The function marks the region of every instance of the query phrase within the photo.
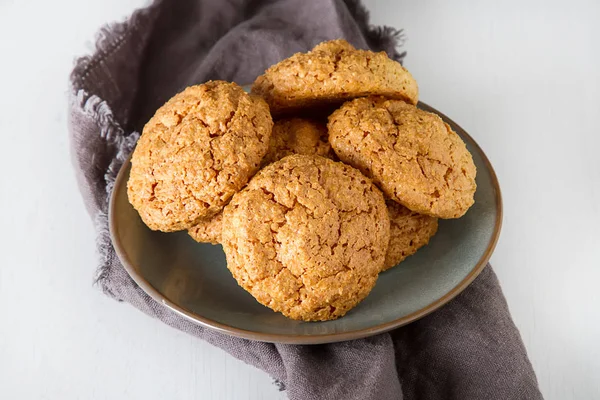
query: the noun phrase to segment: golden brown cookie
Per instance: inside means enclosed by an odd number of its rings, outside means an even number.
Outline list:
[[[326,125],[314,120],[298,118],[291,118],[289,119],[283,119],[275,122],[273,128],[268,151],[261,164],[266,165],[292,154],[317,155],[332,158],[334,154],[328,141]],[[222,212],[211,217],[202,219],[194,226],[189,228],[188,232],[193,239],[199,242],[217,244],[221,242],[222,216]]]
[[[212,81],[200,85],[189,87],[172,98],[160,108],[145,126],[131,160],[132,166],[128,183],[128,194],[129,200],[148,227],[154,230],[171,231],[187,229],[202,219],[218,213],[235,192],[239,191],[256,172],[268,148],[272,126],[272,121],[267,104],[260,97],[248,95],[238,84],[219,81]]]
[[[312,321],[328,320],[340,317],[366,297],[376,283],[377,276],[383,265],[389,240],[389,217],[382,194],[372,183],[357,170],[347,165],[317,156],[291,155],[269,165],[259,172],[241,192],[235,194],[223,213],[222,243],[226,254],[228,267],[238,284],[248,291],[262,304],[291,318]]]
[[[329,158],[332,158],[334,154],[328,141],[328,136],[326,124],[314,120],[301,118],[290,118],[275,121],[270,141],[269,150],[263,160],[263,165],[269,164],[286,156],[294,154],[317,155]]]
[[[307,53],[297,53],[266,70],[264,74],[258,77],[252,87],[252,92],[263,96],[269,105],[274,116],[299,109],[321,107],[333,104],[339,104],[349,99],[371,95],[381,95],[389,98],[400,99],[416,104],[418,100],[418,88],[416,82],[408,71],[399,63],[389,58],[385,52],[377,53],[365,50],[358,50],[344,40],[335,40],[321,43]]]
[[[416,212],[442,218],[457,218],[462,216],[474,202],[476,168],[471,155],[458,135],[437,115],[418,109],[414,106],[398,100],[388,100],[379,97],[357,99],[346,103],[330,116],[328,127],[331,146],[341,160],[357,168],[372,179],[388,197]]]
[[[188,229],[188,234],[196,241],[202,243],[207,243],[218,244],[221,242],[222,218],[222,211],[213,216],[202,219],[194,226]]]
[[[390,221],[390,240],[386,256],[383,270],[389,269],[395,266],[414,253],[420,248],[428,244],[430,239],[437,232],[438,224],[438,219],[430,216],[416,213],[397,203],[391,200],[386,200]]]

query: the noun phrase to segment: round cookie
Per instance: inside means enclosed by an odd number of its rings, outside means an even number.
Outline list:
[[[132,165],[128,185],[129,201],[139,213],[145,224],[153,230],[172,231],[187,229],[203,218],[209,217],[219,212],[235,192],[239,191],[258,170],[263,157],[267,152],[272,126],[272,121],[267,104],[260,97],[248,95],[238,84],[219,81],[212,81],[200,85],[189,87],[172,98],[160,108],[145,126],[131,160]]]
[[[462,216],[474,202],[476,168],[471,155],[462,140],[440,117],[399,100],[389,100],[379,97],[356,99],[346,103],[329,117],[328,127],[330,143],[341,160],[357,168],[372,179],[389,198],[398,202],[413,211],[441,218],[457,218]]]
[[[286,156],[294,154],[317,155],[329,158],[332,158],[334,154],[328,141],[328,134],[326,124],[314,120],[301,118],[288,118],[275,121],[270,141],[269,150],[263,160],[263,165],[269,164]]]
[[[397,203],[391,200],[386,200],[390,221],[390,240],[385,259],[383,271],[389,269],[395,266],[414,253],[420,248],[428,244],[431,237],[434,236],[438,228],[438,219],[430,216],[416,213]]]
[[[389,58],[385,52],[377,53],[365,50],[358,50],[344,40],[335,40],[321,43],[307,53],[297,53],[267,69],[264,74],[258,77],[252,87],[252,92],[263,96],[269,105],[273,116],[305,108],[321,108],[328,105],[337,105],[349,99],[371,95],[381,95],[390,98],[401,99],[416,105],[418,99],[418,88],[416,82],[408,71],[399,63]]]
[[[332,158],[334,154],[328,141],[327,136],[327,130],[326,125],[313,120],[298,118],[289,118],[274,122],[268,153],[263,159],[262,166],[267,165],[286,156],[294,154],[317,155],[329,158]],[[221,240],[222,218],[222,211],[214,216],[200,220],[199,222],[188,230],[189,235],[195,240],[202,243],[207,243],[218,244]]]
[[[223,213],[222,243],[226,254],[228,267],[238,284],[253,295],[260,303],[291,318],[308,321],[320,321],[334,319],[342,316],[367,296],[375,284],[383,265],[389,240],[389,219],[382,193],[357,170],[347,165],[317,156],[291,155],[269,165],[259,172],[241,192],[235,194]]]

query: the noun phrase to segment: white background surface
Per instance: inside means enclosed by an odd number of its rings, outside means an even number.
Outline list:
[[[406,28],[408,57],[405,64],[420,83],[421,98],[461,124],[484,148],[495,167],[503,189],[505,212],[503,233],[492,261],[501,281],[515,321],[521,332],[545,396],[552,400],[600,398],[600,198],[600,26],[600,3],[595,1],[422,1],[368,0],[373,23]],[[111,301],[90,286],[96,261],[93,229],[79,196],[70,164],[66,124],[66,82],[74,57],[90,51],[95,30],[104,22],[122,18],[145,0],[113,0],[82,2],[77,0],[27,1],[0,0],[0,132],[2,140],[0,171],[0,399],[197,399],[277,399],[286,397],[276,391],[267,375],[238,361],[227,354],[149,318],[129,306]]]

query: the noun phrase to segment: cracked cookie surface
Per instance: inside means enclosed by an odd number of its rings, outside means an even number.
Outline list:
[[[200,243],[206,243],[217,244],[221,243],[222,220],[223,212],[221,211],[213,216],[198,221],[195,225],[188,229],[188,234],[196,241]]]
[[[438,219],[430,216],[417,213],[412,211],[392,200],[387,200],[386,202],[390,219],[390,240],[387,251],[383,270],[389,269],[395,266],[411,255],[417,252],[418,249],[428,244],[431,237],[434,236],[438,228]]]
[[[189,228],[203,218],[207,218],[219,212],[235,192],[239,191],[258,170],[263,157],[267,152],[272,126],[272,121],[267,104],[257,96],[248,95],[237,84],[220,81],[211,81],[204,84],[189,87],[172,98],[160,108],[145,126],[131,160],[132,166],[128,183],[128,198],[147,226],[154,230],[175,231]]]
[[[371,95],[380,95],[390,98],[401,99],[416,105],[418,98],[418,90],[417,83],[408,71],[399,63],[389,58],[385,52],[376,53],[371,51],[355,49],[351,44],[341,39],[321,43],[307,53],[297,53],[267,69],[264,74],[258,77],[252,87],[252,92],[263,96],[269,105],[272,113],[276,115],[304,108],[322,107],[328,105],[337,105],[349,99]]]
[[[262,162],[263,167],[286,156],[294,154],[316,155],[331,158],[335,155],[328,141],[326,124],[314,120],[299,118],[291,118],[279,120],[274,123],[268,151]],[[211,217],[200,220],[199,222],[188,230],[189,235],[195,240],[202,243],[208,243],[217,244],[221,242],[222,218],[222,212]]]
[[[262,304],[291,318],[309,321],[331,320],[342,316],[367,296],[375,284],[383,265],[389,240],[389,216],[382,194],[369,179],[352,167],[317,156],[292,155],[269,165],[260,171],[243,190],[235,194],[223,213],[222,243],[227,257],[227,266],[238,283]]]
[[[476,168],[471,155],[462,140],[439,116],[419,109],[402,101],[372,97],[356,99],[346,103],[329,117],[328,127],[330,143],[340,160],[359,169],[376,183],[389,198],[398,202],[413,211],[441,218],[458,218],[465,214],[474,201]]]

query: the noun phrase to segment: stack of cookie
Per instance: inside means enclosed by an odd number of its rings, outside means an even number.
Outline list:
[[[417,109],[418,91],[416,82],[405,68],[382,53],[358,50],[341,39],[320,44],[308,53],[298,53],[270,68],[254,82],[251,95],[234,83],[214,81],[185,89],[162,106],[146,125],[134,153],[128,187],[129,200],[149,228],[169,232],[187,229],[196,242],[221,243],[226,254],[228,267],[238,284],[265,305],[295,320],[320,321],[341,317],[363,300],[375,285],[380,272],[393,267],[425,245],[438,229],[438,218],[460,218],[474,202],[476,169],[463,141],[436,115]]]

